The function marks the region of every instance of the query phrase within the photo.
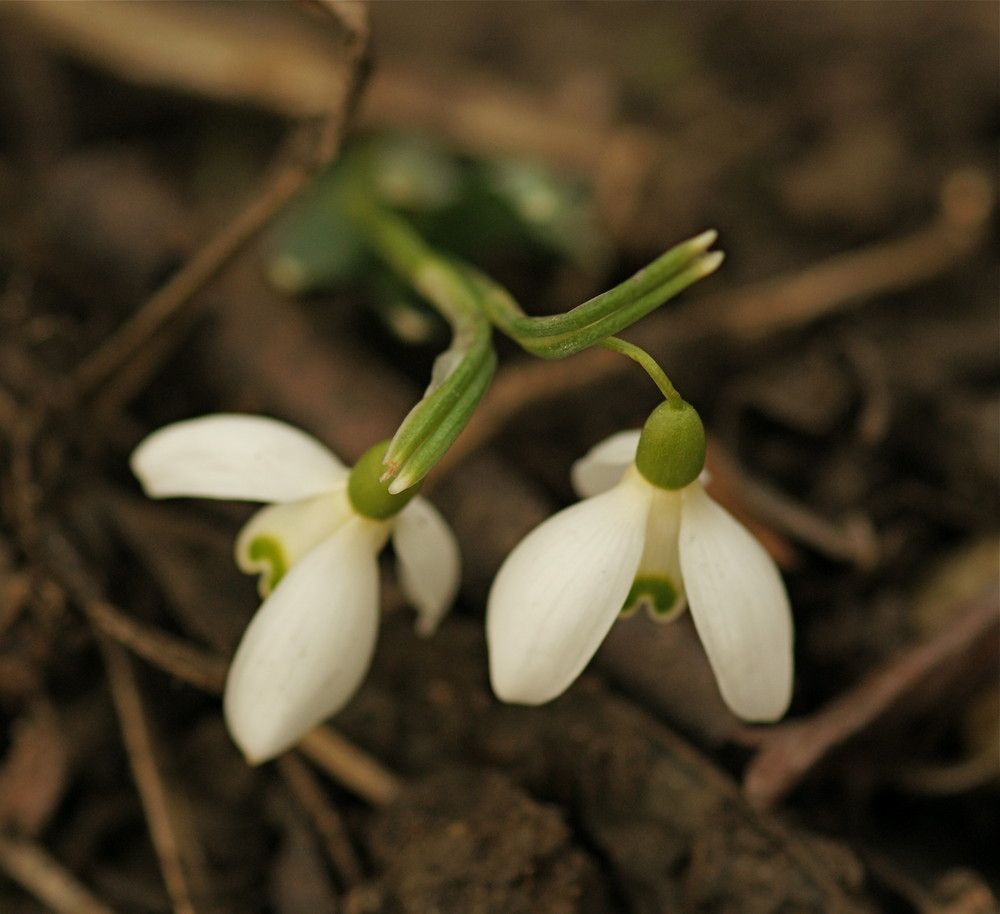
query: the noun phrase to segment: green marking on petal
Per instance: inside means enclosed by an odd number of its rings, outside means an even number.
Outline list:
[[[271,537],[259,536],[250,541],[248,555],[252,562],[260,566],[261,580],[261,591],[265,595],[272,591],[288,571],[289,564],[279,541]]]
[[[636,578],[623,605],[620,615],[625,616],[631,615],[643,606],[654,620],[662,622],[669,621],[677,615],[681,603],[678,589],[669,579],[661,577],[641,576]]]

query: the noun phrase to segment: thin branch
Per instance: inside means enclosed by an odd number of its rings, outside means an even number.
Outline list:
[[[286,753],[278,759],[278,767],[286,781],[311,819],[314,826],[324,843],[329,859],[339,873],[345,887],[349,889],[361,883],[363,879],[363,870],[359,859],[351,843],[344,821],[325,794],[315,775],[306,763],[294,753]]]
[[[85,603],[83,608],[93,624],[103,633],[156,667],[203,691],[213,694],[222,694],[228,662],[225,658],[210,651],[199,648],[182,639],[131,618],[113,605],[103,600],[93,600]]]
[[[38,844],[32,841],[0,835],[0,868],[14,881],[57,914],[115,914],[112,908],[106,905]]]
[[[996,587],[972,601],[954,621],[934,637],[891,659],[852,688],[843,693],[812,717],[757,731],[745,730],[745,742],[758,744],[759,750],[744,774],[744,791],[749,801],[760,808],[771,808],[791,791],[834,749],[872,724],[933,673],[987,637],[996,637],[998,591]]]
[[[87,398],[121,372],[132,366],[115,397],[120,402],[126,401],[156,369],[166,354],[161,348],[143,371],[135,368],[135,361],[155,334],[173,319],[179,319],[197,307],[194,298],[310,179],[336,155],[348,120],[358,97],[363,76],[368,34],[366,17],[353,8],[347,14],[337,3],[318,4],[348,30],[347,48],[350,59],[342,95],[321,120],[305,122],[292,138],[293,154],[287,156],[262,192],[254,196],[239,214],[202,247],[190,260],[125,323],[81,363],[68,384],[64,400],[71,404]]]
[[[152,736],[143,707],[130,657],[123,647],[105,636],[99,635],[98,639],[129,759],[174,914],[198,914],[194,898],[208,898],[207,869],[199,847],[185,826],[190,824],[182,794],[168,790],[157,764]]]
[[[375,806],[388,804],[398,795],[403,785],[399,778],[372,756],[356,747],[329,726],[320,726],[307,733],[301,740],[297,748],[326,772]]]

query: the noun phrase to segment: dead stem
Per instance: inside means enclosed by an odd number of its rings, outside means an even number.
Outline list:
[[[347,741],[338,733],[328,726],[320,726],[307,733],[300,742],[297,748],[336,780],[376,806],[389,803],[397,796],[403,785],[398,777],[374,758]]]
[[[158,668],[197,688],[212,694],[221,694],[228,664],[225,658],[130,617],[106,601],[94,600],[84,604],[84,610],[97,629],[120,644]]]
[[[173,318],[180,319],[186,308],[194,308],[193,297],[212,279],[303,185],[319,166],[319,161],[294,163],[281,169],[264,191],[255,196],[235,218],[193,255],[189,261],[125,323],[81,363],[70,382],[69,403],[76,403],[86,398],[102,385],[111,382],[115,373],[129,367],[157,332]],[[147,365],[143,372],[133,368],[129,378],[128,390],[119,390],[116,398],[123,402],[143,383],[156,366]],[[161,359],[165,353],[156,353]]]
[[[995,186],[990,176],[976,169],[962,169],[947,176],[940,187],[940,213],[931,224],[908,235],[831,257],[792,274],[693,302],[655,327],[654,338],[666,342],[680,334],[686,340],[721,332],[743,340],[756,340],[781,331],[802,326],[829,314],[885,294],[925,283],[959,265],[981,246],[994,206]]]
[[[290,140],[292,154],[286,155],[267,185],[248,202],[242,211],[196,252],[184,266],[125,323],[81,363],[68,384],[66,399],[69,405],[87,398],[103,385],[119,382],[114,393],[105,392],[105,398],[121,404],[136,393],[172,349],[157,347],[151,352],[143,352],[153,338],[172,320],[179,320],[199,307],[193,299],[271,219],[337,152],[364,76],[363,61],[367,46],[367,19],[355,9],[346,14],[337,3],[317,4],[348,29],[350,58],[342,93],[322,120],[302,123]],[[136,367],[142,354],[141,367]],[[105,402],[104,412],[111,407]]]
[[[194,898],[209,899],[209,882],[204,856],[193,831],[190,814],[183,793],[172,785],[168,785],[157,762],[151,730],[143,707],[130,657],[124,648],[106,636],[98,635],[99,642],[131,769],[137,786],[164,881],[175,914],[198,914]]]
[[[749,802],[760,808],[771,808],[796,787],[831,751],[872,724],[934,672],[963,655],[996,628],[998,591],[994,586],[991,591],[975,598],[955,620],[938,634],[885,663],[852,688],[843,693],[811,717],[765,729],[742,731],[742,742],[759,746],[757,754],[747,768],[744,777],[744,792]]]
[[[47,907],[58,914],[116,914],[113,910],[99,899],[36,842],[0,835],[0,866],[6,874]]]
[[[285,780],[310,818],[316,831],[323,841],[329,860],[336,869],[346,889],[355,887],[363,881],[363,872],[361,863],[352,845],[343,819],[324,792],[319,782],[305,762],[293,753],[286,753],[278,759],[278,766]]]

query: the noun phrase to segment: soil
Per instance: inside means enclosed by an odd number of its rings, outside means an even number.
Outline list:
[[[0,912],[75,914],[609,914],[850,912],[964,914],[997,911],[1000,780],[998,649],[1000,373],[996,199],[1000,22],[992,2],[419,3],[9,4],[0,8],[0,807]],[[504,556],[538,521],[571,502],[569,465],[604,436],[642,424],[658,394],[638,368],[602,350],[542,364],[500,341],[501,369],[473,421],[424,489],[453,525],[463,546],[463,583],[456,607],[432,639],[416,636],[388,556],[383,569],[384,618],[374,665],[361,691],[330,725],[275,762],[251,769],[226,735],[218,699],[229,657],[260,599],[232,564],[232,539],[251,508],[227,503],[147,501],[127,467],[132,447],[165,422],[218,412],[268,413],[308,429],[349,462],[393,431],[421,393],[446,334],[408,299],[405,324],[388,307],[405,297],[369,264],[345,281],[317,278],[302,295],[283,294],[269,280],[281,204],[345,146],[387,127],[428,138],[462,174],[482,174],[515,158],[540,163],[577,218],[542,232],[479,196],[435,237],[507,284],[530,313],[564,311],[619,281],[674,243],[714,226],[727,256],[723,268],[625,334],[652,352],[707,422],[712,493],[759,536],[784,571],[796,618],[796,689],[788,719],[769,727],[744,726],[724,707],[689,619],[662,626],[641,615],[619,621],[587,672],[564,696],[538,709],[503,705],[489,691],[482,617],[490,581]]]

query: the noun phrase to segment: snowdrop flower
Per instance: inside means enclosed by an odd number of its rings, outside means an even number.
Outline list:
[[[224,414],[180,422],[155,431],[135,450],[130,464],[150,497],[187,496],[271,502],[252,516],[236,538],[235,562],[246,573],[259,573],[263,602],[245,632],[229,670],[224,697],[224,714],[230,733],[251,763],[263,762],[292,747],[306,731],[342,708],[357,690],[371,662],[379,621],[377,556],[391,535],[396,552],[402,588],[418,610],[418,632],[432,633],[456,593],[459,573],[458,547],[453,535],[439,513],[413,489],[391,496],[380,480],[386,441],[371,449],[349,470],[324,445],[298,429],[269,418]]]
[[[757,540],[705,492],[698,477],[704,465],[705,439],[700,419],[694,409],[678,398],[659,405],[641,431],[620,433],[599,445],[573,467],[573,483],[584,500],[556,514],[531,532],[512,552],[499,571],[489,597],[487,620],[491,680],[495,693],[504,701],[533,705],[550,701],[569,687],[596,652],[618,615],[644,605],[656,619],[672,619],[688,604],[724,700],[737,715],[752,722],[779,719],[788,708],[792,686],[792,624],[788,599],[776,566]]]

